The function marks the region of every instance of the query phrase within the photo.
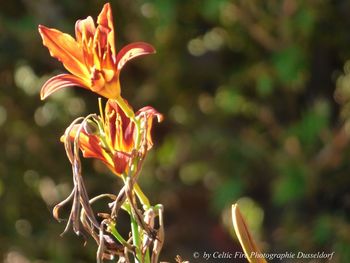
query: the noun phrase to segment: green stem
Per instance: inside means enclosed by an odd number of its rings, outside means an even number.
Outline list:
[[[133,243],[135,247],[136,252],[135,263],[142,262],[141,246],[141,242],[140,235],[137,222],[134,217],[133,213],[130,213],[131,223],[131,227],[132,233]]]
[[[145,263],[150,263],[150,255],[149,248],[147,248],[145,256]]]
[[[141,239],[139,230],[137,222],[131,208],[131,204],[128,206],[124,206],[129,214],[130,215],[131,227],[132,236],[133,244],[135,247],[136,256],[135,257],[135,263],[137,263],[142,262],[141,243]],[[126,183],[127,175],[123,173],[122,178],[125,185]],[[129,200],[129,202],[132,202],[132,200]]]
[[[115,226],[115,223],[110,223],[108,226],[108,230],[120,243],[124,246],[128,246],[127,241],[120,235]]]
[[[150,207],[150,203],[148,198],[147,197],[143,192],[139,185],[137,184],[139,183],[135,183],[134,185],[134,189],[136,194],[140,201],[142,205],[146,206],[146,210],[147,209]]]
[[[125,101],[122,97],[119,97],[115,99],[117,102],[119,106],[123,111],[128,118],[135,119],[135,116],[133,111],[129,105]]]

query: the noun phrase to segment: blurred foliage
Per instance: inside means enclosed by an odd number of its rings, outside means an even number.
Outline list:
[[[334,262],[348,262],[350,241],[350,149],[349,145],[350,127],[350,1],[298,0],[261,1],[255,0],[136,0],[130,1],[112,0],[118,47],[130,42],[143,41],[153,44],[157,50],[157,55],[135,60],[122,71],[123,94],[136,109],[149,104],[164,114],[167,119],[154,129],[155,149],[148,157],[140,183],[152,199],[165,205],[166,243],[162,259],[172,261],[177,254],[194,262],[192,251],[237,251],[240,245],[230,237],[232,231],[228,210],[231,204],[239,199],[242,212],[252,219],[253,229],[262,242],[262,250],[266,252],[304,251],[309,252],[335,252]],[[48,77],[65,70],[42,45],[37,29],[39,23],[73,34],[76,19],[90,15],[96,17],[104,1],[13,0],[0,2],[0,135],[1,141],[0,170],[0,258],[5,262],[94,262],[96,247],[91,239],[84,248],[84,240],[69,234],[60,239],[64,225],[53,221],[51,207],[66,196],[72,186],[70,166],[58,138],[74,118],[97,110],[95,97],[81,89],[71,89],[60,92],[42,103],[39,99],[39,88]],[[87,159],[84,163],[85,180],[91,193],[116,192],[120,183],[97,163]]]

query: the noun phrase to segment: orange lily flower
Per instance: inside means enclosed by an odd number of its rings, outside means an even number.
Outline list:
[[[107,98],[115,99],[119,98],[121,93],[119,79],[120,72],[126,62],[138,56],[155,53],[155,49],[151,45],[142,42],[138,42],[127,45],[116,54],[114,36],[114,30],[112,12],[109,2],[103,8],[97,19],[97,28],[91,16],[76,22],[75,29],[76,39],[69,35],[54,29],[39,25],[39,32],[42,38],[44,45],[49,49],[50,55],[58,59],[71,74],[60,74],[49,79],[43,86],[41,90],[41,99],[44,99],[56,91],[65,87],[78,86],[88,89],[98,94]]]
[[[128,171],[129,164],[134,156],[135,151],[143,155],[152,148],[153,144],[151,133],[153,122],[153,118],[156,117],[159,123],[162,119],[162,115],[153,108],[149,106],[143,108],[136,112],[135,117],[136,121],[140,121],[140,131],[136,128],[135,123],[129,118],[126,115],[115,100],[108,100],[105,109],[104,118],[100,117],[96,123],[96,127],[102,127],[96,132],[90,132],[86,129],[82,129],[79,135],[79,146],[85,158],[95,158],[104,162],[114,174],[120,175]],[[74,125],[69,135],[69,140],[73,143],[80,125]],[[141,139],[139,145],[136,145],[138,135]],[[60,140],[64,142],[67,139],[63,136]]]

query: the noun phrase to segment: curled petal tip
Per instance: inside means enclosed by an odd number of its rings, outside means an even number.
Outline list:
[[[118,71],[119,70],[121,70],[126,63],[132,59],[141,56],[149,54],[153,54],[157,52],[156,51],[155,48],[151,45],[147,43],[143,42],[136,42],[127,45],[121,49],[117,56]]]
[[[159,123],[163,121],[164,119],[164,118],[163,114],[160,114],[160,113],[156,115],[157,119],[157,120]]]
[[[41,100],[43,100],[49,96],[53,93],[63,88],[73,86],[77,86],[84,87],[86,86],[84,82],[79,78],[75,76],[68,74],[62,74],[55,76],[46,81],[42,87],[40,93]]]
[[[48,97],[46,96],[45,95],[41,90],[40,95],[40,99],[42,100],[44,100]]]
[[[142,42],[137,43],[140,45],[140,48],[144,49],[144,53],[147,54],[154,54],[156,53],[156,49],[150,44]]]

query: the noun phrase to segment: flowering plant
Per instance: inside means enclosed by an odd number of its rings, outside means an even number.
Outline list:
[[[112,12],[110,4],[106,3],[97,19],[97,27],[90,16],[85,19],[77,21],[75,27],[75,39],[71,36],[54,29],[39,25],[39,31],[44,45],[48,48],[51,55],[61,61],[70,74],[61,74],[53,77],[46,81],[41,90],[41,98],[45,99],[53,93],[65,87],[80,86],[108,99],[103,112],[101,98],[99,98],[100,113],[78,118],[71,123],[61,138],[65,148],[67,156],[72,166],[73,180],[74,186],[69,196],[53,208],[53,216],[60,221],[59,212],[61,207],[72,201],[72,205],[69,218],[64,233],[71,228],[78,235],[89,235],[93,237],[98,245],[97,254],[97,263],[107,259],[118,258],[118,262],[130,262],[130,257],[134,258],[134,262],[157,263],[164,242],[163,209],[162,204],[152,205],[137,183],[144,159],[153,145],[151,133],[154,117],[159,123],[163,119],[162,115],[149,105],[135,112],[129,104],[121,95],[121,87],[119,79],[120,72],[126,62],[138,56],[155,53],[155,49],[151,45],[141,42],[129,44],[116,53],[114,39],[114,30]],[[81,164],[80,151],[85,158],[93,158],[102,161],[116,177],[122,179],[123,185],[117,194],[107,193],[90,198],[84,183]],[[234,206],[232,212],[235,230],[246,254],[258,250],[240,213],[238,207]],[[125,237],[118,232],[118,215],[120,210],[126,211],[130,218],[130,228],[129,235]],[[94,202],[105,198],[109,200],[109,212],[102,213],[94,211],[92,207]],[[249,262],[265,262],[264,260],[254,261],[248,256]],[[183,262],[179,256],[175,260]]]
[[[74,187],[70,195],[60,203],[54,207],[53,213],[55,218],[59,220],[59,209],[72,200],[72,206],[65,232],[71,227],[77,235],[91,235],[98,243],[97,261],[119,257],[119,262],[129,262],[129,255],[133,256],[136,262],[157,262],[164,238],[163,221],[163,209],[162,205],[151,206],[148,199],[137,183],[138,178],[144,158],[153,145],[151,134],[154,116],[160,122],[163,116],[149,105],[135,112],[125,99],[121,97],[121,91],[119,79],[120,72],[126,62],[138,56],[154,53],[155,49],[151,45],[141,42],[129,44],[116,53],[115,49],[113,20],[110,4],[106,3],[99,15],[96,27],[91,16],[76,22],[75,31],[76,39],[65,33],[40,25],[39,30],[43,43],[49,50],[51,55],[61,61],[65,68],[72,74],[60,74],[49,79],[43,86],[41,90],[41,98],[44,99],[53,93],[65,87],[80,86],[108,99],[103,113],[101,98],[99,101],[100,115],[91,114],[86,117],[77,118],[66,130],[61,140],[64,144],[68,158],[72,165]],[[83,153],[83,157],[99,159],[116,175],[122,179],[124,184],[117,195],[113,194],[103,194],[90,199],[83,180],[79,150]],[[118,232],[117,223],[119,209],[126,211],[130,217],[130,238],[124,237]],[[103,198],[109,198],[110,213],[96,213],[92,208],[93,202]]]

